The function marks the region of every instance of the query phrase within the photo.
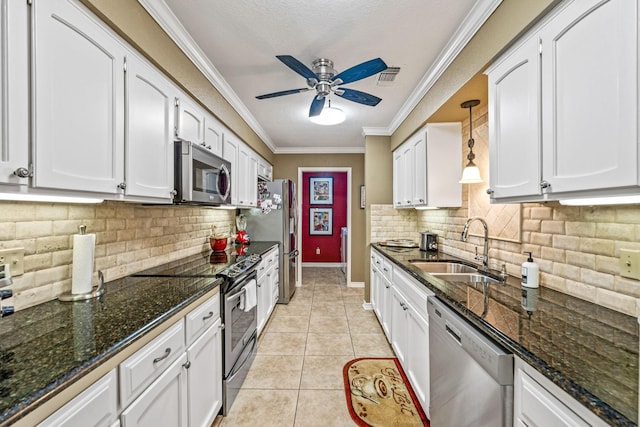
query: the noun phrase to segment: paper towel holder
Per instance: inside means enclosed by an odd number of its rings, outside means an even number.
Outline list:
[[[81,294],[72,294],[71,291],[62,294],[58,296],[58,300],[66,302],[81,301],[99,297],[104,293],[104,276],[101,270],[98,270],[98,275],[99,283],[97,287],[92,292]]]

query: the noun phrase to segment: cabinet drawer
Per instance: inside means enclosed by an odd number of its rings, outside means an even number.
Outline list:
[[[380,268],[381,274],[385,277],[390,281],[392,280],[393,273],[393,269],[392,264],[390,261],[385,258],[381,258],[382,263],[382,267]]]
[[[186,317],[186,323],[185,327],[186,331],[186,345],[187,347],[193,343],[202,333],[220,317],[220,294],[218,293],[189,313]]]
[[[184,321],[181,319],[172,326],[120,364],[119,368],[121,407],[126,408],[137,396],[175,360],[185,351],[185,340]]]
[[[112,425],[118,414],[117,405],[117,375],[115,369],[90,386],[61,408],[38,425],[38,427],[71,427],[98,426],[107,427]]]
[[[427,296],[435,295],[434,293],[424,286],[420,284],[399,268],[393,270],[393,278],[392,282],[394,287],[398,288],[406,298],[408,303],[413,306],[416,311],[423,317],[427,318]]]

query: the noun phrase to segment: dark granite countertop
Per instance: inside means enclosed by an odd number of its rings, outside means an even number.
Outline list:
[[[224,254],[204,253],[195,255],[148,270],[142,274],[187,265],[195,274],[187,274],[183,277],[164,277],[132,276],[106,283],[104,295],[96,299],[74,303],[55,300],[17,312],[10,316],[0,319],[0,426],[10,425],[103,363],[195,301],[219,285],[222,280],[212,277],[235,260],[235,255],[242,250],[243,254],[264,253],[278,242],[253,242],[244,249],[232,246]],[[205,277],[195,277],[206,270]]]
[[[494,283],[485,288],[467,283],[440,280],[412,265],[408,260],[460,260],[454,256],[411,249],[391,248],[373,244],[376,249],[435,293],[437,297],[473,324],[530,365],[609,424],[613,426],[636,426],[638,422],[638,386],[639,326],[636,318],[544,287],[538,288],[536,310],[526,310],[521,304],[522,290],[518,278],[509,277],[506,284]],[[483,291],[488,294],[488,305],[485,310]]]

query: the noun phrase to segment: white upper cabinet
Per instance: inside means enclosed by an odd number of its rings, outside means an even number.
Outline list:
[[[566,1],[538,27],[488,70],[489,82],[489,104],[492,198],[506,201],[547,200],[605,194],[609,191],[638,187],[638,178],[638,2],[623,0]]]
[[[204,119],[205,113],[204,109],[186,95],[180,97],[178,102],[177,121],[176,136],[180,139],[201,145],[204,141]]]
[[[258,157],[258,177],[264,180],[269,181],[273,181],[273,167],[271,164],[261,157]]]
[[[29,139],[28,135],[29,119],[28,89],[29,79],[28,69],[29,59],[28,4],[24,1],[0,0],[0,41],[2,48],[0,60],[0,119],[0,183],[27,184],[28,180],[27,176],[29,167],[28,150]]]
[[[180,139],[188,141],[202,146],[208,149],[218,156],[222,156],[223,150],[223,137],[225,133],[225,127],[202,107],[186,95],[182,95],[178,103],[176,136]]]
[[[462,148],[461,127],[460,123],[439,123],[426,125],[393,152],[393,177],[394,207],[399,208],[428,206],[433,207],[450,207],[461,206],[462,200],[461,194],[462,190],[459,181],[462,171]]]
[[[34,186],[39,187],[112,193],[120,191],[118,185],[124,181],[124,68],[125,47],[78,4],[65,0],[34,1],[33,40],[33,102]]]
[[[540,59],[538,38],[534,36],[492,70],[488,77],[489,93],[489,102],[490,178],[492,197],[499,198],[524,195],[533,196],[541,194],[540,182],[541,165],[540,91]]]
[[[132,196],[141,196],[171,199],[174,185],[173,178],[173,149],[176,88],[160,72],[147,65],[134,54],[128,54],[127,59],[126,84],[126,109],[127,113],[126,128],[126,168],[125,172],[126,184],[126,194]]]
[[[223,153],[223,158],[231,163],[231,205],[238,205],[239,189],[239,183],[238,179],[239,173],[238,159],[240,146],[240,141],[230,134],[226,134],[224,138]]]
[[[224,137],[224,141],[223,158],[231,162],[231,204],[243,207],[250,207],[257,206],[257,188],[258,166],[258,155],[248,146],[233,135],[227,132]]]

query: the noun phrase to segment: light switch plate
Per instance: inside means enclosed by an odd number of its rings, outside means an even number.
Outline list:
[[[0,249],[0,264],[5,264],[9,266],[11,276],[16,276],[24,274],[24,248],[13,248],[11,249]]]
[[[640,280],[640,251],[636,250],[624,249],[620,249],[620,272],[621,276],[630,278]]]

